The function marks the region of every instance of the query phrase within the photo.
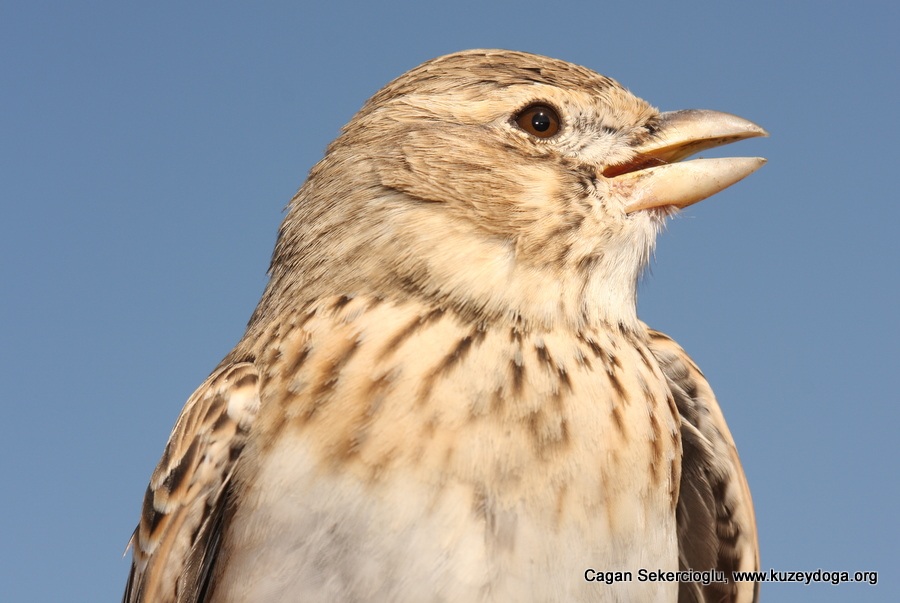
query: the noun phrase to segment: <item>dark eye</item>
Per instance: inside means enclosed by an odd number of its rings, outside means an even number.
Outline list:
[[[536,137],[544,139],[549,138],[557,134],[560,129],[560,119],[556,110],[546,105],[536,104],[527,107],[518,114],[515,118],[515,123],[524,131]]]

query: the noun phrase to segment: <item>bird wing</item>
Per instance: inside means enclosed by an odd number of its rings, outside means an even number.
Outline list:
[[[252,363],[239,363],[220,367],[189,398],[173,430],[161,459],[152,476],[145,497],[140,521],[129,543],[133,550],[133,562],[122,603],[152,602],[157,603],[198,603],[203,599],[217,551],[230,479],[260,404],[259,374]]]
[[[754,571],[759,569],[759,553],[755,518],[749,489],[733,439],[711,388],[701,371],[680,346],[665,334],[649,329],[651,351],[659,363],[671,389],[680,415],[683,454],[680,493],[676,511],[680,569],[706,570],[713,569],[724,572],[728,584],[716,583],[705,586],[698,582],[681,582],[679,602],[725,601],[730,602],[756,601],[758,597],[758,582],[733,582],[731,571]]]

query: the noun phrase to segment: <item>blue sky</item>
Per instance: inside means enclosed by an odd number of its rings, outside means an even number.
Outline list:
[[[684,212],[661,237],[652,270],[640,287],[642,319],[674,336],[702,367],[719,397],[743,458],[757,508],[764,569],[880,571],[879,585],[763,585],[764,601],[900,601],[898,438],[900,306],[897,173],[900,8],[890,2],[835,3],[457,2],[431,6],[418,3],[301,5],[294,3],[3,3],[0,7],[0,184],[3,211],[0,223],[0,369],[3,413],[0,601],[116,601],[129,568],[122,553],[138,515],[144,488],[183,402],[239,338],[262,289],[282,209],[340,128],[380,86],[428,58],[469,47],[499,47],[530,51],[576,62],[611,76],[662,109],[708,108],[737,113],[767,127],[772,137],[731,146],[724,154],[765,155],[770,163],[746,181]]]

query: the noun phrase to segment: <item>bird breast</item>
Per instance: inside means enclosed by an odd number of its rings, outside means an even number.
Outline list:
[[[278,600],[281,592],[304,593],[312,599],[351,600],[360,595],[377,600],[431,600],[435,592],[454,593],[458,600],[529,600],[543,588],[551,601],[569,588],[594,590],[577,571],[598,566],[606,570],[677,569],[674,509],[679,481],[680,446],[677,413],[661,372],[640,334],[613,329],[542,333],[512,321],[502,324],[472,324],[445,310],[368,298],[336,297],[298,311],[255,339],[255,361],[263,375],[262,406],[254,429],[260,430],[244,454],[236,476],[242,493],[225,538],[230,554],[219,567],[219,594],[235,599]],[[646,600],[665,594],[656,584]],[[241,577],[268,576],[251,584]],[[637,543],[661,542],[656,550]]]

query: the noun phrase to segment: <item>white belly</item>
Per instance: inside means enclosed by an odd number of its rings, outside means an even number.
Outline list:
[[[674,515],[639,505],[611,510],[612,514],[642,528],[624,537],[611,530],[607,513],[592,517],[557,517],[556,509],[538,509],[522,501],[507,506],[495,503],[465,484],[424,485],[410,476],[400,476],[376,487],[361,484],[352,476],[327,475],[288,461],[309,453],[285,444],[286,449],[272,453],[258,477],[259,489],[241,502],[226,539],[229,551],[215,601],[269,602],[284,601],[508,602],[546,601],[676,601],[678,584],[641,583],[636,580],[638,568],[677,570]],[[633,581],[610,585],[584,579],[588,568],[598,571],[632,571]]]

